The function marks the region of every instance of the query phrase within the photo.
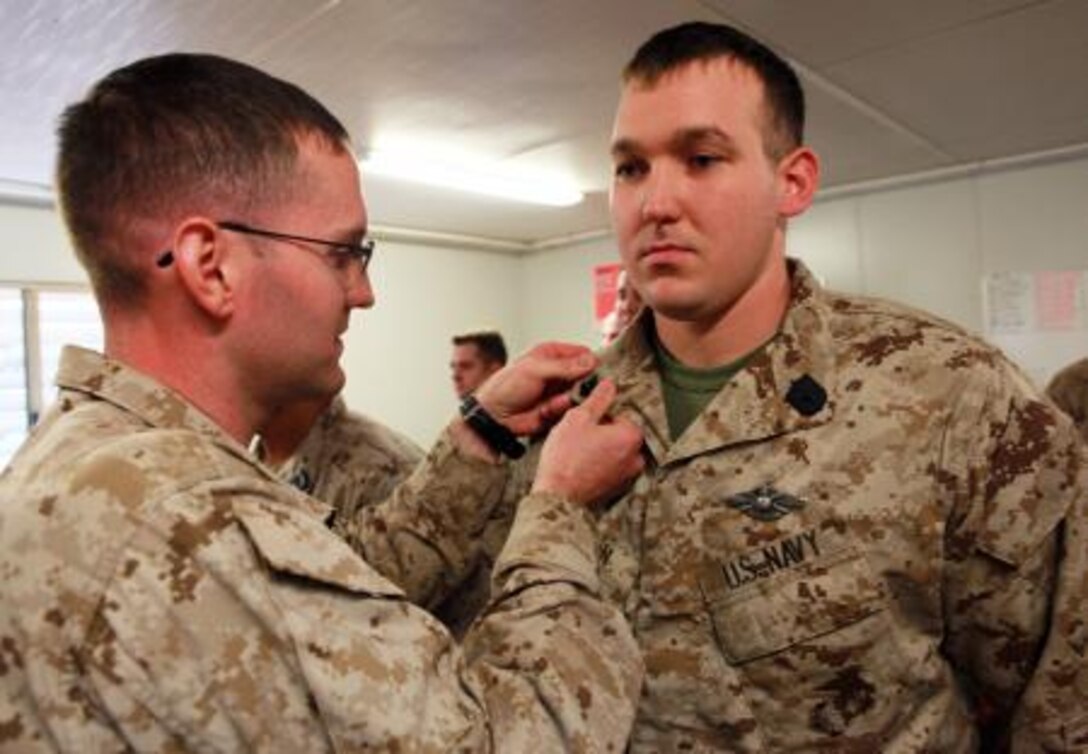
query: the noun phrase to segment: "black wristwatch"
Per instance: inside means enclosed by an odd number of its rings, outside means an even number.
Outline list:
[[[511,459],[517,459],[523,456],[526,451],[525,447],[510,430],[492,417],[473,395],[467,395],[460,404],[460,413],[465,422],[496,452]]]

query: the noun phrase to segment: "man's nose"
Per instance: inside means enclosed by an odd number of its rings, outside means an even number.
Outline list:
[[[677,219],[679,213],[678,188],[675,178],[667,168],[662,166],[654,169],[646,177],[639,189],[639,209],[640,215],[644,222],[656,223],[667,222]]]
[[[350,308],[371,308],[375,302],[375,297],[368,272],[360,267],[354,265],[350,268],[346,282],[347,301]]]

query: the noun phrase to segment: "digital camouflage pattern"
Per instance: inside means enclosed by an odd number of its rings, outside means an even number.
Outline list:
[[[275,469],[280,478],[334,508],[332,529],[354,546],[373,567],[405,588],[409,598],[429,609],[458,636],[463,635],[471,621],[484,609],[490,592],[490,575],[493,563],[504,542],[510,519],[503,518],[499,538],[486,533],[493,530],[488,514],[500,496],[501,486],[494,483],[501,469],[464,458],[465,472],[448,469],[442,474],[424,473],[401,491],[397,487],[411,475],[425,455],[410,439],[351,409],[339,398],[320,416],[293,456]],[[401,540],[401,550],[391,558],[379,557],[385,541],[376,534],[389,530],[391,513],[404,510],[424,512]],[[445,500],[430,487],[458,476],[468,480],[465,489],[449,492],[454,496]],[[426,508],[427,497],[433,502],[433,513]],[[403,556],[410,549],[417,550],[413,558]],[[422,507],[414,497],[425,493]]]
[[[534,481],[536,464],[539,458],[541,444],[530,444],[525,455],[519,462],[510,464],[510,475],[503,492],[500,503],[492,508],[488,519],[475,541],[479,551],[476,555],[476,560],[462,584],[441,602],[433,612],[451,631],[455,636],[462,636],[487,605],[491,589],[491,577],[495,562],[505,543],[520,500],[528,494]]]
[[[424,457],[424,451],[411,440],[365,415],[350,410],[339,396],[317,420],[292,457],[276,468],[278,476],[304,492],[332,506],[335,510],[334,529],[346,533],[350,523],[361,509],[373,507],[390,496],[400,482],[407,478]]]
[[[59,398],[0,479],[0,745],[3,751],[358,751],[620,751],[637,699],[641,667],[636,646],[620,615],[600,602],[592,524],[583,508],[551,496],[527,496],[495,571],[495,600],[460,648],[436,620],[406,600],[404,592],[372,569],[325,526],[332,510],[284,484],[202,414],[159,383],[89,351],[68,348],[61,359]]]
[[[602,373],[614,379],[620,392],[611,412],[634,420],[645,432],[648,466],[626,495],[607,508],[599,521],[604,592],[625,611],[643,650],[647,676],[629,750],[636,752],[963,752],[996,750],[995,730],[1013,720],[1015,751],[1088,751],[1088,514],[1088,459],[1068,420],[1042,401],[1017,369],[992,347],[929,315],[888,303],[822,291],[802,265],[791,261],[792,303],[781,331],[722,391],[678,440],[671,443],[654,356],[644,336],[649,312],[603,355]],[[510,516],[517,493],[502,508]]]
[[[1053,377],[1046,389],[1047,395],[1057,406],[1074,420],[1084,438],[1088,442],[1088,357],[1066,366]]]

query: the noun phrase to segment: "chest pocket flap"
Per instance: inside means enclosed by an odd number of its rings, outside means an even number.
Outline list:
[[[392,597],[403,597],[405,592],[378,573],[320,521],[306,512],[268,501],[243,499],[234,502],[234,513],[243,526],[257,551],[273,570],[316,582],[334,585],[356,593]]]
[[[796,644],[839,631],[885,609],[885,595],[882,582],[868,572],[864,559],[850,548],[843,548],[815,562],[767,579],[760,579],[735,591],[727,586],[720,567],[716,564],[704,570],[701,586],[708,603],[716,637],[724,654],[731,663],[743,663],[782,651]]]

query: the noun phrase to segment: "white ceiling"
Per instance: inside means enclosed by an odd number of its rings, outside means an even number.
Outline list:
[[[637,46],[656,30],[687,20],[721,20],[740,26],[774,46],[798,67],[810,99],[808,139],[822,154],[827,188],[1043,153],[1088,151],[1088,0],[0,0],[0,186],[50,183],[56,115],[105,72],[139,57],[174,50],[215,52],[247,61],[301,85],[322,100],[345,122],[362,150],[384,134],[420,138],[516,164],[572,175],[587,193],[586,201],[572,208],[544,208],[462,196],[364,175],[372,223],[390,229],[410,229],[512,250],[544,248],[566,239],[607,230],[608,141],[620,69]]]

